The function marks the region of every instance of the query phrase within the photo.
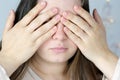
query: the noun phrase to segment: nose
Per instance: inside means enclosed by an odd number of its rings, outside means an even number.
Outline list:
[[[56,32],[53,36],[53,39],[58,40],[62,40],[60,41],[67,39],[67,37],[63,29],[64,29],[64,25],[62,23],[58,23],[57,25],[57,29],[58,28]]]

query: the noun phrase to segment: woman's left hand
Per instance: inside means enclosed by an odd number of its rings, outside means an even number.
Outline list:
[[[80,7],[76,6],[75,5],[74,10],[76,14],[74,14],[70,12],[63,12],[63,17],[61,18],[61,22],[65,25],[64,30],[64,31],[69,38],[76,44],[81,51],[83,55],[95,64],[106,76],[107,77],[111,80],[114,73],[118,59],[118,57],[114,54],[112,52],[108,47],[106,37],[106,33],[105,28],[101,19],[97,11],[95,9],[93,12],[93,16],[92,16],[86,11],[82,8]]]
[[[84,55],[88,58],[88,59],[93,61],[97,59],[104,54],[105,54],[106,51],[109,51],[106,40],[106,34],[104,26],[101,19],[96,10],[95,9],[93,13],[93,17],[86,11],[82,8],[77,6],[76,6],[74,8],[75,13],[77,13],[77,15],[67,11],[63,12],[63,16],[61,20],[61,22],[67,27],[64,27],[64,31],[71,40],[76,44],[83,54]]]
[[[108,79],[112,79],[112,77],[114,73],[118,59],[118,57],[114,54],[110,50],[108,47],[106,38],[106,34],[104,26],[102,21],[97,11],[98,10],[94,10],[93,12],[93,16],[92,16],[86,11],[82,8],[77,6],[76,7],[75,5],[74,10],[76,14],[74,14],[70,12],[63,12],[63,17],[61,18],[61,22],[65,25],[64,30],[64,31],[69,38],[76,44],[81,51],[83,55],[95,64],[103,73],[104,74],[105,74]]]

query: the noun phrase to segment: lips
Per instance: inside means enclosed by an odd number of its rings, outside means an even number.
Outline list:
[[[62,53],[66,52],[68,48],[60,47],[54,47],[56,48],[51,48],[49,49],[56,53]]]

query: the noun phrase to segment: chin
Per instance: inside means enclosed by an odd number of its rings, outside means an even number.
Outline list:
[[[44,57],[44,60],[48,61],[46,62],[55,63],[64,63],[68,61],[68,59],[63,58],[59,57],[55,57],[51,58],[49,56],[46,60]]]
[[[66,54],[62,55],[50,55],[45,57],[44,55],[43,59],[46,61],[52,63],[65,63],[75,54],[69,55],[64,55]]]

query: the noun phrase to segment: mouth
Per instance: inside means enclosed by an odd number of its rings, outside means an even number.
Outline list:
[[[49,49],[55,53],[62,53],[66,52],[68,48],[60,47],[54,47],[56,48],[51,48]]]

